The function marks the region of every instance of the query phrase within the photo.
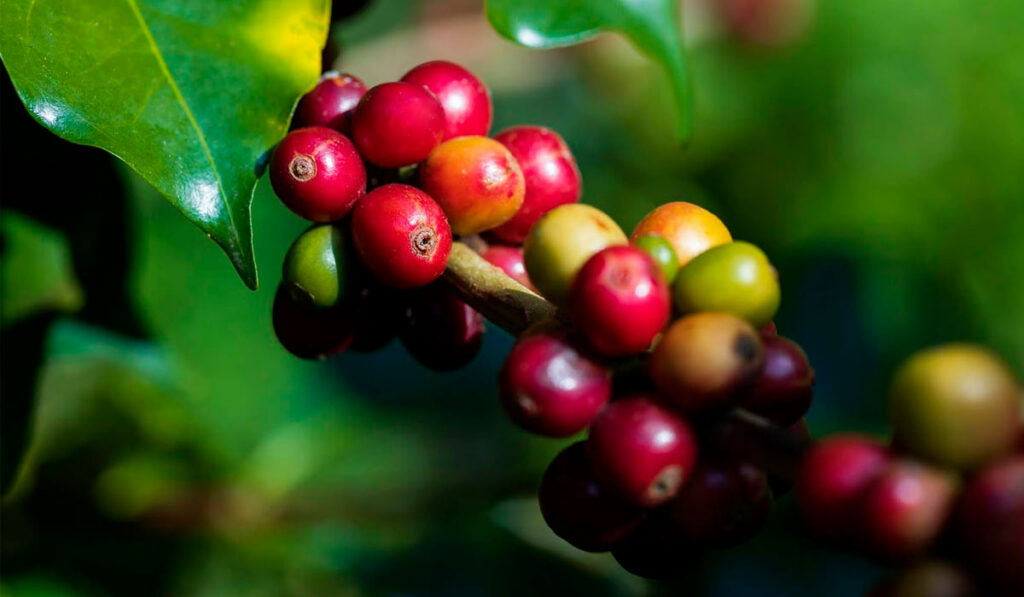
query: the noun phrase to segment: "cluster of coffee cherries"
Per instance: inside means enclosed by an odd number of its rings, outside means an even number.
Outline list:
[[[842,433],[817,442],[804,457],[796,478],[796,493],[801,512],[808,526],[823,539],[861,551],[884,562],[900,564],[925,560],[891,585],[914,595],[1024,594],[1024,446],[1021,422],[1023,390],[1008,365],[988,349],[968,344],[951,344],[928,349],[911,356],[894,374],[889,399],[893,438],[886,446],[870,437]],[[941,593],[928,591],[930,585],[954,583],[958,591]]]

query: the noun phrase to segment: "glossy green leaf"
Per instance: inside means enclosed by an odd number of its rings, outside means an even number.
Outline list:
[[[23,102],[38,121],[66,140],[104,148],[127,162],[222,247],[247,285],[254,289],[258,283],[253,252],[250,210],[258,160],[284,133],[297,96],[315,84],[320,68],[320,50],[326,40],[329,5],[328,0],[233,0],[225,3],[206,0],[5,0],[0,6],[0,54]],[[39,177],[60,176],[60,164],[49,163],[41,155]]]
[[[678,109],[678,129],[681,142],[688,142],[692,134],[690,79],[683,46],[679,0],[487,0],[486,8],[488,19],[499,34],[524,46],[538,48],[551,48],[572,45],[586,41],[605,31],[615,31],[627,37],[635,46],[658,62],[670,78]]]

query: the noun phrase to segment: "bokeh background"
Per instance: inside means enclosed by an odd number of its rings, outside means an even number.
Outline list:
[[[801,531],[789,496],[779,501],[768,529],[746,546],[715,556],[688,579],[653,584],[623,573],[607,556],[581,554],[557,540],[541,523],[533,494],[545,464],[565,443],[530,438],[507,423],[497,404],[495,376],[512,338],[492,327],[480,356],[464,371],[439,375],[420,368],[396,343],[374,355],[344,354],[322,364],[295,360],[275,343],[269,314],[282,256],[304,224],[284,209],[262,180],[252,206],[262,289],[246,291],[219,250],[144,182],[99,151],[66,145],[30,121],[5,80],[2,108],[2,458],[14,458],[27,412],[31,430],[30,451],[2,508],[2,594],[16,596],[109,595],[649,595],[859,595],[888,572],[862,559],[822,547]],[[489,30],[477,0],[378,0],[335,25],[336,66],[373,84],[395,79],[423,59],[446,58],[465,64],[491,85],[496,107],[495,130],[521,122],[548,125],[566,137],[584,174],[584,200],[607,211],[629,230],[649,208],[670,200],[692,200],[719,214],[737,237],[762,245],[780,271],[784,295],[777,327],[805,347],[818,374],[817,397],[808,419],[816,437],[844,428],[884,435],[886,379],[903,356],[921,347],[948,340],[976,340],[996,348],[1021,373],[1024,366],[1024,4],[1011,0],[820,0],[781,36],[726,25],[713,0],[687,0],[684,11],[696,92],[696,136],[685,152],[676,143],[669,89],[660,71],[619,38],[609,35],[573,49],[539,52],[516,47]]]

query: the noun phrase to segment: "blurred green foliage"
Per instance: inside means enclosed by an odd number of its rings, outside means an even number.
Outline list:
[[[561,444],[527,437],[507,423],[497,404],[494,379],[511,338],[493,329],[478,360],[464,371],[436,375],[417,366],[396,343],[374,355],[345,354],[325,363],[299,362],[276,345],[268,318],[281,258],[304,224],[286,211],[262,180],[253,203],[256,259],[265,277],[260,292],[247,292],[222,257],[147,184],[122,168],[131,202],[129,301],[144,323],[142,332],[128,334],[104,317],[61,316],[46,332],[30,450],[2,510],[3,595],[171,594],[175,595],[602,594],[829,595],[860,595],[884,570],[851,555],[831,551],[803,535],[788,497],[781,501],[767,531],[746,546],[711,558],[698,576],[660,585],[629,577],[603,557],[570,550],[544,530],[530,496],[545,465]],[[685,153],[674,142],[671,92],[660,73],[620,40],[604,38],[572,50],[532,54],[497,39],[475,3],[378,0],[334,32],[343,47],[339,64],[372,82],[398,77],[415,62],[392,64],[393,56],[445,57],[463,61],[493,85],[497,128],[527,122],[549,125],[563,134],[579,160],[585,183],[584,201],[608,210],[628,231],[653,205],[676,199],[694,200],[719,214],[737,237],[762,246],[780,271],[783,293],[778,328],[805,347],[818,374],[818,389],[809,420],[815,436],[843,428],[885,433],[884,398],[888,376],[903,356],[925,345],[956,339],[988,343],[1024,373],[1024,76],[1024,4],[1010,0],[820,1],[809,31],[790,46],[768,49],[739,44],[711,25],[689,36],[696,95],[695,140]],[[11,342],[11,323],[30,313],[67,311],[93,295],[84,267],[67,265],[75,225],[16,214],[5,190],[2,255],[5,370],[28,361]]]

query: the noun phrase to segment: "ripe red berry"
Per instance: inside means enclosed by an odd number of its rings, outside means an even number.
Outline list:
[[[361,155],[368,161],[380,167],[395,168],[411,165],[424,160],[441,141],[444,133],[445,115],[442,106],[431,93],[422,87],[402,82],[390,82],[373,87],[363,97],[352,114],[352,132],[353,140]]]
[[[274,330],[280,344],[295,356],[306,359],[321,359],[344,350],[352,341],[354,333],[354,319],[347,303],[327,308],[317,308],[297,302],[293,294],[283,287],[279,287],[275,295],[272,312],[272,321]]]
[[[697,444],[695,435],[687,422],[645,396],[635,396],[611,403],[598,415],[591,426],[588,444],[595,473],[604,486],[628,501],[642,506],[651,507],[664,503],[676,495],[692,470],[697,458]]]
[[[491,125],[493,109],[489,90],[476,76],[460,65],[450,62],[438,60],[424,63],[415,67],[402,77],[403,82],[422,86],[434,94],[444,109],[445,119],[445,130],[444,139],[467,135],[487,135]]]
[[[341,74],[335,71],[328,71],[322,75],[317,85],[299,100],[293,119],[293,127],[321,126],[328,127],[345,134],[350,133],[350,121],[352,112],[367,90],[366,86],[360,79],[348,74]]]
[[[690,573],[700,565],[702,558],[702,550],[678,531],[665,508],[649,512],[646,520],[623,540],[613,547],[611,552],[616,561],[629,573],[650,579],[678,578]]]
[[[307,127],[290,132],[276,147],[270,160],[269,175],[274,191],[285,205],[299,216],[315,222],[330,222],[344,217],[358,200],[364,196],[366,187],[366,172],[358,153],[348,138],[334,130],[323,127]]]
[[[942,530],[951,510],[954,496],[954,486],[950,478],[940,471],[909,460],[896,460],[887,464],[882,471],[866,488],[855,523],[858,527],[867,552],[883,560],[903,560],[923,553],[934,541]]]
[[[525,179],[525,196],[522,206],[511,219],[492,231],[494,236],[506,242],[522,244],[535,223],[546,213],[558,205],[579,201],[582,191],[581,176],[572,153],[562,138],[552,130],[538,126],[518,126],[504,130],[495,136],[496,140],[508,148],[520,166]]]
[[[452,244],[451,231],[440,207],[425,193],[409,185],[389,184],[372,191],[357,204],[352,217],[352,232],[356,249],[362,261],[378,280],[387,285],[399,288],[410,288],[424,285],[438,278],[444,271]]]
[[[491,244],[479,254],[492,265],[500,268],[510,277],[532,291],[538,292],[530,281],[524,265],[522,247],[506,245]]]
[[[629,246],[613,246],[602,250],[588,259],[576,276],[570,289],[569,300],[570,313],[576,325],[599,352],[610,356],[630,356],[646,351],[668,321],[671,311],[671,299],[669,290],[657,265],[642,250]]]
[[[813,395],[814,373],[803,350],[795,342],[778,335],[762,334],[762,341],[764,345],[764,361],[751,390],[740,403],[742,407],[784,426],[797,422],[804,416],[810,407]]]
[[[845,540],[852,537],[858,523],[856,514],[862,496],[871,482],[881,474],[888,460],[887,452],[871,439],[855,435],[837,435],[825,439],[813,446],[805,455],[796,475],[795,485],[798,504],[804,521],[812,530],[825,537],[838,540]]]
[[[499,375],[499,391],[502,405],[509,416],[517,425],[530,432],[551,437],[567,437],[586,429],[611,396],[611,377],[609,371],[580,353],[570,342],[564,332],[548,330],[526,334],[517,341],[508,355]]]
[[[585,442],[581,441],[573,444],[561,451],[549,465],[543,476],[538,494],[541,513],[546,523],[555,534],[578,549],[593,552],[607,551],[639,525],[644,517],[644,511],[637,507],[624,503],[604,490],[594,478],[587,453]]]
[[[997,594],[1016,595],[1024,594],[1024,456],[1016,455],[982,469],[968,481],[960,499],[957,524],[958,536],[961,540],[963,553],[971,567]]]
[[[408,304],[400,337],[403,345],[418,362],[429,369],[437,371],[448,371],[462,368],[470,362],[480,350],[484,328],[484,319],[479,313],[457,298],[438,281],[411,292],[408,297]]]
[[[682,534],[698,545],[710,547],[727,547],[740,544],[752,538],[764,525],[771,511],[772,498],[764,472],[750,464],[737,462],[726,459],[701,460],[678,495],[669,505],[675,523]]]

